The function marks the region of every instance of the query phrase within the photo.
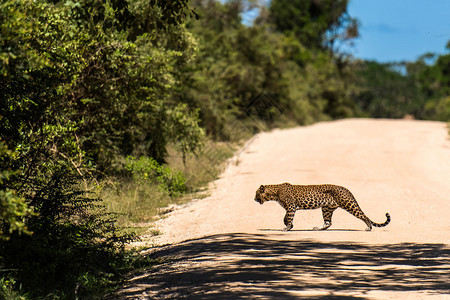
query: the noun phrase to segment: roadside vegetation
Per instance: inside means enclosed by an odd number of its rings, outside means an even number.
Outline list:
[[[386,64],[356,60],[342,50],[358,36],[358,22],[347,13],[347,0],[306,1],[273,0],[267,5],[254,1],[177,0],[173,1],[115,0],[2,0],[0,8],[0,299],[48,299],[99,298],[118,284],[124,273],[155,263],[126,248],[127,244],[147,229],[149,225],[169,204],[187,201],[221,173],[224,161],[253,134],[270,128],[310,124],[319,121],[350,117],[402,118],[407,115],[420,119],[450,121],[450,54],[438,56],[427,53],[417,61]],[[248,11],[256,12],[255,19],[245,20]]]

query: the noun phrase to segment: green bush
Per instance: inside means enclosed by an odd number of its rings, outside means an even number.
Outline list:
[[[0,278],[0,299],[15,300],[24,300],[28,299],[28,295],[24,293],[20,290],[22,289],[20,284],[18,285],[15,279],[11,277],[2,277],[4,278]]]
[[[24,221],[27,216],[31,214],[31,210],[27,205],[24,198],[18,195],[16,191],[5,186],[4,183],[9,180],[10,176],[14,176],[17,172],[10,169],[5,168],[5,162],[12,156],[13,152],[8,150],[5,145],[0,139],[0,240],[4,239],[8,239],[13,232],[26,234],[30,234]]]
[[[121,261],[120,257],[124,255],[124,246],[132,237],[119,232],[115,224],[115,216],[105,212],[99,199],[91,197],[88,193],[79,188],[79,175],[72,169],[65,165],[53,165],[46,175],[33,174],[34,180],[20,183],[23,187],[19,191],[33,210],[33,214],[26,217],[26,225],[33,235],[21,235],[13,233],[10,239],[0,244],[0,255],[3,259],[2,268],[14,270],[14,277],[21,282],[28,291],[33,291],[33,295],[44,295],[51,293],[72,297],[76,286],[81,284],[79,280],[87,275],[99,279],[103,279],[105,274],[109,276],[117,276],[116,264]]]
[[[437,100],[431,101],[431,100],[427,102],[425,107],[436,120],[442,121],[446,121],[450,120],[450,96],[449,96],[439,99],[435,99]]]
[[[125,168],[133,174],[133,178],[139,182],[150,184],[157,184],[160,189],[172,197],[179,196],[186,191],[186,179],[182,173],[171,168],[167,165],[160,165],[153,158],[145,157],[140,157],[139,159],[129,156],[126,160],[126,164]]]

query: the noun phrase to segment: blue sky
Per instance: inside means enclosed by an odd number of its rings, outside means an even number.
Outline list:
[[[381,62],[404,61],[413,61],[423,54],[430,52],[441,54],[448,53],[445,47],[450,38],[450,0],[350,0],[349,9],[349,14],[360,21],[360,37],[355,41],[355,45],[351,51],[354,57],[358,58],[376,60]]]

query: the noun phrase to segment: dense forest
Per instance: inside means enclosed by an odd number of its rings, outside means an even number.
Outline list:
[[[311,124],[315,122],[349,117],[410,118],[450,121],[450,54],[441,55],[425,54],[414,62],[381,63],[354,59],[344,51],[358,36],[359,22],[347,13],[348,0],[274,0],[267,2],[237,0],[225,1],[201,0],[148,1],[140,0],[2,0],[0,6],[0,296],[8,299],[49,298],[97,298],[113,287],[127,271],[153,264],[125,246],[136,237],[129,228],[133,222],[149,220],[147,207],[154,214],[163,206],[199,189],[208,179],[188,180],[192,174],[201,172],[185,166],[198,165],[205,153],[214,152],[217,157],[225,157],[223,144],[240,142],[235,136],[244,131],[243,138],[269,128]],[[112,201],[135,201],[124,209],[115,209]],[[249,21],[245,17],[250,11],[258,14]]]

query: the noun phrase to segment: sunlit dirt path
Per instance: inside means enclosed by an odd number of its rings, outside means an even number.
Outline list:
[[[212,187],[210,197],[195,201],[174,211],[157,223],[162,236],[146,239],[147,245],[173,244],[163,247],[150,248],[147,254],[169,260],[151,270],[133,275],[116,297],[139,299],[181,298],[204,299],[235,299],[239,298],[278,299],[450,299],[450,144],[445,123],[405,120],[348,119],[340,121],[319,123],[312,126],[261,133],[248,143]],[[284,183],[300,184],[332,183],[345,186],[351,190],[364,212],[375,222],[384,222],[386,212],[390,213],[392,220],[388,226],[365,232],[365,224],[340,208],[333,214],[333,226],[327,231],[310,231],[313,227],[323,225],[321,210],[297,211],[292,232],[282,232],[284,211],[276,202],[268,202],[261,206],[253,200],[256,189],[262,184]]]

